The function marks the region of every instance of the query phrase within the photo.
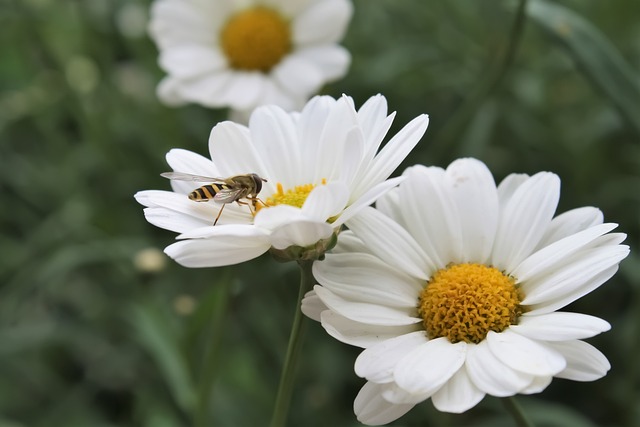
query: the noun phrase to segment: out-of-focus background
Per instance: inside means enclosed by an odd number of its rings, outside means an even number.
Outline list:
[[[295,304],[298,278],[296,264],[278,264],[267,256],[237,266],[213,269],[184,269],[160,253],[174,239],[174,234],[148,225],[132,195],[139,190],[170,188],[159,173],[167,170],[163,155],[176,146],[206,155],[209,130],[228,113],[195,106],[167,109],[155,98],[155,86],[163,75],[156,63],[157,51],[146,32],[150,0],[0,0],[0,405],[0,427],[213,426],[256,426],[268,424]],[[375,93],[383,93],[398,114],[392,133],[420,113],[429,113],[432,121],[425,137],[398,172],[412,163],[445,166],[456,157],[473,156],[486,161],[498,181],[511,172],[553,171],[563,179],[559,212],[586,205],[601,207],[607,221],[619,223],[633,251],[612,280],[568,309],[605,318],[613,329],[589,341],[605,352],[613,367],[607,377],[591,384],[556,380],[542,393],[517,399],[538,426],[640,426],[640,256],[637,252],[640,230],[640,1],[532,1],[512,63],[508,59],[516,4],[507,1],[423,0],[354,0],[355,13],[344,43],[354,60],[347,78],[326,87],[323,93],[352,95],[358,106]],[[318,324],[310,322],[289,421],[292,426],[357,426],[351,404],[362,382],[351,369],[358,350],[331,339]],[[513,425],[499,399],[489,397],[464,415],[439,414],[427,401],[393,424],[398,426]]]

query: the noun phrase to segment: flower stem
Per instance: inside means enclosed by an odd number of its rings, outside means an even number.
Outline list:
[[[283,427],[286,422],[292,394],[296,369],[303,342],[303,339],[306,328],[305,316],[301,313],[301,302],[303,297],[313,286],[312,261],[303,260],[298,262],[300,267],[301,275],[300,285],[295,314],[290,334],[288,346],[275,403],[272,417],[270,427]]]
[[[501,399],[504,406],[510,413],[514,419],[518,427],[534,427],[534,424],[530,420],[525,414],[518,402],[516,401],[514,396],[510,396],[505,398]]]

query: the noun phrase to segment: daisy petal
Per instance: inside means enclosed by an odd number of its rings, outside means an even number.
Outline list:
[[[410,352],[398,362],[394,371],[395,382],[403,389],[413,394],[431,394],[436,391],[455,374],[465,361],[466,356],[467,344],[463,342],[452,344],[445,338],[437,338],[422,344]]]
[[[422,280],[427,280],[430,276],[425,270],[425,266],[433,265],[417,243],[406,230],[383,214],[372,208],[367,207],[362,209],[358,215],[351,219],[348,223],[349,228],[369,247],[371,251],[386,262],[399,270]],[[376,232],[383,229],[388,231],[383,235]]]
[[[563,370],[566,366],[566,362],[562,355],[549,346],[545,344],[532,340],[507,329],[500,333],[490,331],[486,338],[489,348],[493,354],[495,356],[506,365],[517,371],[536,376],[552,376]]]
[[[594,316],[576,313],[560,312],[537,315],[532,316],[527,313],[520,317],[517,325],[511,325],[510,330],[532,339],[544,341],[563,341],[588,338],[609,330],[611,325],[603,320]]]
[[[491,264],[503,271],[510,272],[524,259],[531,254],[549,225],[558,204],[560,187],[560,179],[554,174],[542,172],[530,178],[517,188],[515,192],[501,210],[500,219],[493,251]]]
[[[440,411],[452,413],[462,413],[476,406],[484,397],[485,393],[478,389],[470,379],[465,369],[461,367],[452,378],[448,381],[435,393],[431,396],[434,407]]]
[[[252,143],[249,131],[246,127],[232,122],[222,122],[213,127],[209,139],[209,147],[211,158],[222,175],[226,177],[240,174],[255,173],[268,179],[269,174],[262,163]]]
[[[510,273],[515,277],[517,277],[519,282],[525,282],[537,274],[547,274],[555,268],[566,263],[568,257],[574,254],[602,235],[607,233],[617,227],[617,224],[601,224],[561,239],[539,250],[527,258]]]
[[[427,393],[415,394],[409,392],[401,388],[394,382],[386,383],[382,389],[382,397],[389,402],[395,404],[416,404],[421,402],[427,399],[431,396],[431,393]]]
[[[236,227],[247,227],[244,234],[227,233],[223,230],[220,235],[209,239],[196,239],[179,241],[165,248],[165,253],[185,267],[197,268],[202,267],[215,267],[236,264],[255,258],[267,251],[270,246],[268,236],[262,233],[252,226],[238,226]],[[217,229],[220,229],[234,226],[224,226]]]
[[[415,406],[414,404],[393,404],[385,400],[382,396],[382,390],[384,386],[369,381],[363,387],[358,394],[354,402],[354,411],[357,417],[358,421],[366,425],[381,425],[389,423],[399,418],[405,414]]]
[[[301,310],[303,314],[312,319],[319,322],[321,321],[321,316],[322,312],[327,311],[329,314],[328,308],[324,305],[320,299],[313,290],[306,293],[301,303]]]
[[[618,265],[613,266],[604,270],[590,279],[576,287],[571,289],[567,292],[556,297],[539,304],[533,304],[528,306],[527,314],[532,316],[542,314],[549,313],[564,307],[596,289],[611,278],[618,271]]]
[[[344,299],[394,307],[416,307],[416,297],[422,289],[422,284],[417,280],[397,270],[373,255],[361,253],[346,253],[329,257],[323,262],[313,264],[313,274],[317,281],[325,288]]]
[[[563,355],[567,362],[567,367],[562,371],[555,377],[584,382],[590,381],[594,381],[603,377],[610,370],[611,366],[607,359],[601,352],[591,345],[582,341],[571,341],[550,343],[550,345]]]
[[[383,341],[368,348],[361,353],[356,360],[354,367],[355,373],[359,376],[378,383],[393,381],[393,374],[399,361],[403,358],[410,352],[429,341],[424,330],[402,335]]]
[[[522,284],[522,288],[526,296],[522,301],[522,305],[532,305],[546,302],[574,292],[609,268],[616,265],[629,254],[629,247],[622,245],[591,248],[582,251],[571,262],[567,262],[551,274],[542,278],[531,280]]]
[[[282,225],[272,231],[270,238],[271,244],[275,249],[285,249],[292,246],[307,247],[313,245],[319,241],[329,238],[333,232],[333,228],[327,222],[307,221],[302,220]]]
[[[583,207],[568,211],[555,217],[551,222],[548,229],[539,244],[539,248],[544,247],[554,242],[571,235],[603,223],[603,215],[601,211],[594,207]]]
[[[469,158],[456,160],[447,167],[446,172],[449,192],[457,208],[461,233],[461,238],[464,242],[460,262],[475,262],[484,263],[490,255],[498,223],[498,198],[495,183],[491,174],[487,167],[480,161]]]
[[[469,377],[476,387],[485,393],[493,396],[502,397],[510,396],[515,394],[532,382],[533,376],[514,370],[499,360],[490,350],[486,340],[476,345],[469,345],[465,366]]]
[[[348,23],[353,12],[353,8],[350,2],[342,0],[327,0],[320,2],[315,2],[294,20],[292,29],[294,44],[299,45],[324,44],[334,43],[342,39]]]
[[[391,326],[409,325],[419,323],[423,319],[415,317],[417,309],[413,308],[409,309],[405,308],[390,307],[373,304],[349,301],[342,298],[336,295],[330,291],[320,286],[315,286],[314,289],[316,293],[328,308],[349,319],[362,323],[367,323],[372,325]]]
[[[336,226],[344,224],[361,211],[365,207],[370,205],[376,201],[379,197],[383,196],[386,192],[391,190],[404,180],[403,176],[402,177],[392,178],[382,182],[370,188],[362,194],[352,192],[352,198],[357,196],[357,199],[346,208],[340,216],[334,223]]]
[[[319,73],[323,76],[323,80],[328,81],[337,80],[345,75],[349,67],[351,60],[351,56],[348,50],[340,46],[334,45],[318,45],[301,48],[296,54],[297,57],[304,60],[308,63],[313,65]]]
[[[344,343],[363,348],[367,348],[392,338],[420,330],[422,326],[418,324],[402,326],[389,326],[371,325],[353,321],[329,310],[325,307],[323,312],[319,315],[322,325],[329,335]],[[307,307],[306,310],[315,314],[319,309],[310,307],[313,301],[320,299],[316,297],[306,303]],[[304,306],[306,298],[303,301],[303,312],[306,314]],[[314,306],[320,307],[319,303]]]
[[[284,59],[271,71],[271,75],[276,84],[284,91],[293,94],[300,94],[305,97],[307,97],[320,89],[325,79],[321,69],[320,69],[312,62],[307,60],[302,56],[294,54]]]
[[[341,182],[333,182],[325,185],[320,185],[313,189],[305,201],[302,207],[302,213],[307,217],[319,221],[326,221],[330,218],[339,214],[348,203],[349,191],[345,184]]]
[[[401,129],[383,148],[372,161],[366,175],[362,178],[361,183],[378,183],[388,178],[391,174],[400,164],[417,144],[423,136],[427,129],[429,122],[429,117],[423,114],[415,118]],[[361,193],[361,189],[356,188],[353,193]]]
[[[552,381],[553,377],[549,376],[544,376],[540,377],[534,377],[530,384],[518,392],[521,394],[533,394],[542,392]]]

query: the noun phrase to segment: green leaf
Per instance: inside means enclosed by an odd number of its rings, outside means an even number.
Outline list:
[[[625,60],[618,51],[600,31],[589,22],[572,11],[560,5],[550,3],[544,0],[536,0],[529,5],[528,15],[532,19],[570,53],[583,73],[587,76],[592,83],[602,91],[619,110],[636,132],[640,135],[640,84],[637,79],[638,73]]]
[[[141,342],[155,360],[165,379],[177,403],[185,413],[191,414],[196,402],[196,395],[192,380],[190,376],[186,359],[181,351],[177,334],[173,333],[170,323],[160,309],[150,305],[140,305],[133,308],[133,322]]]

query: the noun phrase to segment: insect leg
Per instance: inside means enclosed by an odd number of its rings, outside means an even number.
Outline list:
[[[215,220],[213,225],[215,226],[217,223],[219,219],[226,204],[222,204],[222,207],[221,207],[217,216]]]

